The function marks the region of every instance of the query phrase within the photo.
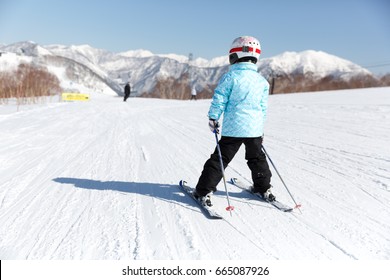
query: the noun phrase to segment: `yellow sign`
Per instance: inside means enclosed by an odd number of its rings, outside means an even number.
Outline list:
[[[89,101],[90,97],[89,98],[89,94],[73,93],[62,93],[62,100],[65,101]]]

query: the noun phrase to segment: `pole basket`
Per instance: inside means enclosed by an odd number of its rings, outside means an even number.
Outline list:
[[[227,206],[226,209],[226,211],[233,211],[234,210],[234,206]]]

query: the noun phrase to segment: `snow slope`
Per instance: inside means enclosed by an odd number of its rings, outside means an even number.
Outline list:
[[[196,183],[204,162],[215,147],[214,139],[207,126],[207,115],[210,99],[196,102],[132,98],[125,104],[121,98],[95,94],[89,103],[50,103],[21,108],[17,113],[12,104],[0,106],[0,259],[140,259],[144,260],[203,259],[335,260],[390,260],[390,88],[369,89],[270,96],[269,116],[266,129],[265,146],[297,201],[302,204],[302,213],[283,213],[254,199],[229,184],[231,201],[235,208],[232,218],[224,209],[226,205],[222,182],[214,198],[215,204],[227,220],[208,220],[200,211],[191,199],[179,191],[177,184],[181,178],[192,184]],[[225,172],[228,177],[236,177],[249,181],[250,175],[241,149]],[[273,181],[274,192],[281,201],[292,203],[274,171]]]

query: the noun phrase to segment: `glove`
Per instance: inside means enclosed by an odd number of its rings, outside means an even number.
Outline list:
[[[210,130],[214,133],[218,133],[217,134],[219,133],[219,129],[220,125],[219,122],[213,119],[210,119],[209,122],[209,126]]]

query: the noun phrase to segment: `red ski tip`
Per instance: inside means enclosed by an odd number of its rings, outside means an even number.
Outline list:
[[[226,211],[230,211],[234,210],[234,206],[228,206],[227,208],[226,206]]]
[[[300,208],[301,206],[301,204],[297,204],[294,208]]]

